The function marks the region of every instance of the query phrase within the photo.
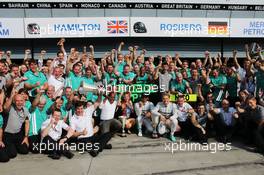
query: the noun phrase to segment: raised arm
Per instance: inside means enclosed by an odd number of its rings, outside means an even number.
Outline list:
[[[46,51],[45,50],[41,50],[39,59],[38,59],[38,66],[40,70],[40,68],[42,68],[43,65],[43,60],[44,60],[46,54]],[[50,74],[51,72],[49,71]],[[50,69],[49,69],[50,70]]]
[[[100,81],[102,77],[102,73],[100,71],[100,67],[99,69],[100,64],[99,66],[95,65],[96,77],[96,81]],[[102,63],[101,62],[101,64],[102,64]]]
[[[24,60],[25,60],[29,59],[29,55],[31,52],[31,50],[30,49],[26,49],[25,51]]]
[[[205,55],[205,58],[203,62],[203,67],[205,67],[208,61],[209,57],[206,53],[206,51],[204,55]]]
[[[246,58],[249,60],[251,60],[249,49],[249,48],[248,44],[245,44],[245,48]]]
[[[94,59],[95,56],[94,47],[95,46],[91,45],[89,46],[90,50],[90,53],[92,58]]]
[[[213,67],[213,61],[211,57],[210,52],[208,52],[208,56],[209,64],[210,67]]]
[[[260,60],[264,60],[264,58],[261,52],[262,48],[258,45],[258,48],[257,49]]]
[[[110,55],[113,65],[115,62],[116,50],[114,49],[111,50],[111,55]]]
[[[6,51],[6,63],[7,61],[8,65],[11,65],[12,64],[11,57],[11,51]]]
[[[40,102],[40,98],[42,94],[42,91],[40,90],[38,90],[38,92],[35,98],[32,103],[32,104],[30,108],[30,112],[34,111],[39,103]]]
[[[222,58],[220,51],[217,56],[219,64],[220,64],[221,67],[222,65],[222,61],[221,56]]]
[[[177,62],[182,68],[182,61],[180,60],[180,56],[177,52],[175,55],[175,65],[177,65]]]
[[[237,59],[237,50],[233,50],[233,55],[234,63],[237,70],[240,66]]]
[[[66,51],[64,46],[65,40],[64,38],[61,38],[57,44],[59,47],[60,45],[60,51],[64,53],[65,55],[66,53]]]
[[[118,54],[121,54],[122,52],[122,47],[124,46],[124,42],[121,42],[118,47]]]
[[[227,66],[227,65],[229,58],[230,57],[225,57],[223,64],[223,66]]]
[[[3,110],[3,107],[5,96],[4,90],[0,90],[1,91],[0,94],[0,112],[4,111]]]
[[[100,106],[98,105],[100,105],[102,100],[102,96],[103,92],[100,91],[99,94],[97,101],[94,103],[94,109],[98,109],[96,108]]]
[[[12,89],[10,97],[8,97],[4,105],[4,112],[7,113],[9,112],[12,104],[13,100],[14,97],[17,93],[15,89],[18,84],[15,85],[14,83],[13,89]]]
[[[134,46],[133,49],[133,58],[132,56],[133,60],[133,64],[136,64],[137,60],[137,52],[138,46]]]

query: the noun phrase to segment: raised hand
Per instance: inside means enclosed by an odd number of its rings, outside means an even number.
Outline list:
[[[31,51],[30,49],[26,49],[25,52],[26,55],[28,55],[32,52]]]

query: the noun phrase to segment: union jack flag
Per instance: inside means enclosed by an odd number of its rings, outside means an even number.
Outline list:
[[[112,21],[108,21],[107,24],[107,29],[108,33],[116,34],[119,33],[127,33],[128,31],[128,24],[126,20],[110,20]]]

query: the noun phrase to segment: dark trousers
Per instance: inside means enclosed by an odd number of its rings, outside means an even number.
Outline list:
[[[122,127],[122,125],[120,121],[114,118],[115,119],[105,120],[101,120],[100,125],[99,124],[101,134],[107,133],[110,132],[113,134],[114,134],[119,131]]]
[[[184,122],[178,121],[178,123],[181,128],[181,132],[182,136],[186,139],[190,139],[188,138],[193,135],[193,129],[192,125],[193,126],[190,120],[188,119]]]
[[[39,146],[40,142],[40,135],[31,135],[33,136],[29,136],[29,151],[35,154],[38,153],[39,153],[39,149],[36,148]]]
[[[220,114],[215,116],[215,125],[216,133],[219,138],[224,138],[231,139],[232,136],[235,130],[235,128],[237,121],[234,117],[232,117],[232,121],[230,125],[228,125],[224,122],[222,114]]]
[[[4,149],[0,149],[2,150],[1,153],[2,157],[4,157],[8,156],[9,158],[13,158],[17,156],[17,153],[22,154],[28,154],[29,150],[27,145],[26,144],[22,144],[22,142],[24,138],[24,136],[22,132],[14,134],[8,133],[4,133],[4,141],[5,147]]]
[[[260,152],[264,153],[264,127],[262,126],[263,127],[254,130],[253,133],[254,135],[254,139],[256,146]]]
[[[45,144],[45,148],[44,153],[47,154],[60,154],[58,155],[64,154],[67,150],[68,152],[68,148],[64,145],[67,143],[65,141],[65,144],[59,145],[59,142],[60,140],[57,141],[53,140],[53,138],[48,135],[47,136],[43,138],[42,143],[43,144]]]
[[[203,134],[201,129],[194,126],[193,127],[194,134],[195,140],[196,138],[198,142],[202,143],[206,143],[208,139],[207,140],[208,136],[207,138],[207,132],[206,130],[206,134]],[[207,129],[205,128],[204,128],[205,130]]]
[[[0,162],[8,162],[10,158],[9,157],[7,153],[7,150],[6,145],[5,147],[1,147],[0,150]]]
[[[109,142],[112,137],[112,135],[109,131],[108,133],[105,133],[100,135],[96,135],[89,137],[85,138],[81,138],[77,140],[77,143],[92,144],[92,145],[91,149],[98,151],[98,150],[101,151],[105,148],[106,144]],[[91,150],[86,150],[86,151],[90,151]],[[87,146],[86,148],[88,148]]]

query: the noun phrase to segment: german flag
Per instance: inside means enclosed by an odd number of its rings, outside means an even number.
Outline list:
[[[208,34],[217,35],[224,35],[228,34],[228,23],[226,22],[208,22]]]

